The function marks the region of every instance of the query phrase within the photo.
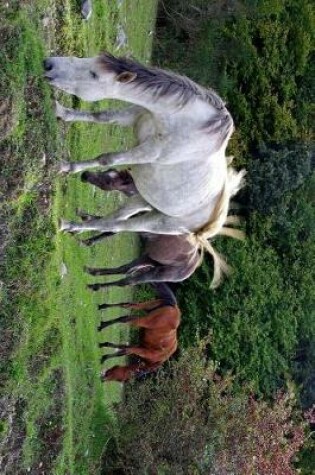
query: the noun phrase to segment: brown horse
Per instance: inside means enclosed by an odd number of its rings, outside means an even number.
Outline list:
[[[135,355],[140,357],[140,361],[126,366],[115,366],[103,372],[101,377],[103,381],[126,381],[134,376],[138,376],[153,372],[157,369],[174,354],[177,348],[177,329],[180,323],[180,311],[177,305],[176,298],[168,286],[164,283],[160,283],[153,286],[158,290],[159,299],[149,301],[140,303],[128,303],[106,304],[100,305],[99,309],[118,306],[124,308],[148,311],[146,316],[132,315],[123,316],[110,321],[102,321],[98,329],[99,331],[115,323],[127,323],[132,326],[143,329],[139,346],[132,346],[115,344],[107,342],[99,344],[101,348],[106,347],[118,349],[117,353],[103,355],[101,359],[102,363],[108,359],[114,357],[126,355]]]

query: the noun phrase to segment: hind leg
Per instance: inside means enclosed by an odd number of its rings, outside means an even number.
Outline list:
[[[84,267],[84,271],[92,275],[108,275],[125,274],[129,272],[135,272],[139,270],[144,267],[153,266],[152,261],[145,255],[135,259],[129,263],[115,268],[98,268]]]
[[[97,283],[86,286],[91,290],[96,291],[108,287],[115,286],[138,285],[143,283],[162,282],[178,282],[182,281],[190,275],[190,273],[185,274],[185,269],[180,268],[176,267],[166,266],[159,266],[158,264],[143,272],[133,275],[128,276],[120,280],[103,283]]]

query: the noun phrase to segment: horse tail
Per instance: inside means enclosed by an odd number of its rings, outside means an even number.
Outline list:
[[[233,196],[244,186],[245,182],[244,177],[247,171],[243,170],[237,173],[234,168],[230,167],[228,169],[226,182],[214,210],[208,223],[199,230],[190,234],[189,239],[196,247],[202,251],[202,256],[205,251],[212,255],[214,263],[214,275],[210,287],[214,290],[220,283],[224,274],[229,275],[231,270],[223,257],[217,252],[209,241],[218,235],[223,235],[242,240],[246,237],[243,231],[225,225],[227,224],[234,225],[240,224],[240,218],[234,215],[228,216],[230,199]],[[227,157],[227,161],[232,161],[232,157]]]

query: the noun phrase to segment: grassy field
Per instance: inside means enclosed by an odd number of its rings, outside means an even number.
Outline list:
[[[115,290],[95,296],[86,290],[87,277],[81,272],[84,264],[117,265],[133,258],[138,249],[136,238],[131,236],[117,236],[91,250],[80,248],[74,238],[56,233],[58,217],[74,217],[76,207],[104,214],[119,204],[121,198],[99,192],[89,185],[82,185],[78,177],[58,177],[56,163],[63,158],[74,160],[91,158],[105,150],[118,150],[133,142],[130,131],[90,124],[58,125],[53,110],[53,93],[42,77],[42,61],[45,55],[92,55],[103,49],[115,52],[117,32],[122,26],[129,41],[118,53],[129,53],[142,60],[149,60],[156,7],[156,0],[133,0],[121,2],[95,0],[93,14],[88,23],[81,20],[79,2],[51,0],[28,1],[1,3],[0,39],[1,43],[0,60],[2,67],[0,74],[0,264],[1,388],[0,411],[0,472],[8,474],[91,474],[99,472],[100,459],[108,437],[106,422],[111,415],[109,405],[120,397],[121,388],[115,383],[102,385],[99,379],[100,371],[97,326],[99,319],[95,306],[97,302],[125,300],[131,297],[131,290]],[[117,326],[101,337],[105,340],[115,341],[126,338],[124,331]],[[59,93],[55,96],[65,105],[72,105],[72,99]],[[94,109],[108,106],[104,103],[95,105],[83,104],[79,106]]]

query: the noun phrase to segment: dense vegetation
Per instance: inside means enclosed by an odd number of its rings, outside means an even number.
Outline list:
[[[104,475],[110,473],[144,474],[186,475],[195,474],[227,475],[231,474],[244,475],[252,475],[258,473],[262,475],[292,475],[296,473],[292,463],[305,439],[304,424],[301,418],[294,415],[294,399],[290,393],[286,395],[279,392],[272,403],[256,399],[246,386],[235,396],[232,376],[218,377],[215,366],[208,360],[205,350],[206,341],[203,344],[185,351],[178,361],[172,361],[163,373],[162,370],[155,380],[148,380],[140,386],[133,384],[127,388],[125,400],[117,405],[116,410],[119,430],[114,433],[111,443],[112,457],[106,457],[104,464]]]

